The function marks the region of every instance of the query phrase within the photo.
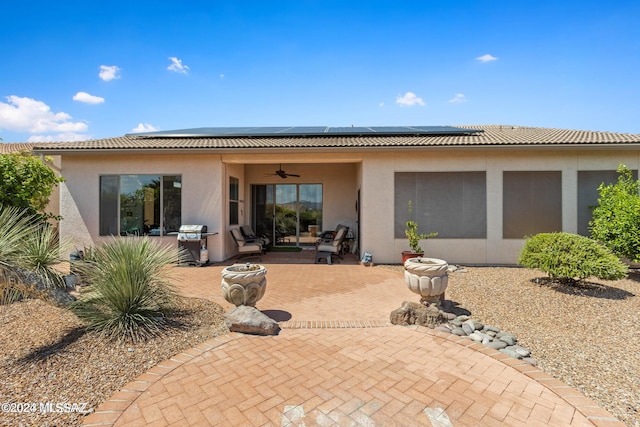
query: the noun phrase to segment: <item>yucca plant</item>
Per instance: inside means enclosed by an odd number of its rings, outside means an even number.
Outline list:
[[[30,294],[29,289],[24,286],[22,270],[19,266],[19,262],[22,256],[22,252],[24,241],[36,231],[37,225],[33,216],[28,214],[25,210],[14,207],[0,205],[0,305],[5,305],[20,299]]]
[[[81,274],[88,279],[87,292],[71,306],[72,311],[87,324],[88,329],[97,331],[107,337],[121,341],[137,341],[146,339],[160,333],[165,323],[165,317],[179,297],[170,280],[168,265],[179,261],[179,252],[145,237],[115,237],[99,247],[94,248],[91,261],[84,262]]]
[[[17,262],[23,268],[35,274],[39,277],[46,288],[64,288],[65,284],[61,273],[53,267],[61,261],[59,254],[64,253],[67,248],[60,244],[57,230],[48,223],[43,223],[22,242],[20,250],[21,256]]]
[[[26,211],[15,207],[0,205],[0,270],[5,273],[9,273],[16,265],[21,256],[21,250],[26,239],[36,231],[37,225],[33,216],[26,213]]]

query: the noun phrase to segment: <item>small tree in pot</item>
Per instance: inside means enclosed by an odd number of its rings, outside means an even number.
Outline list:
[[[424,255],[424,252],[420,246],[420,240],[425,240],[438,235],[438,232],[424,233],[418,233],[418,226],[417,222],[411,219],[412,213],[412,203],[411,199],[408,203],[409,217],[411,218],[405,222],[405,234],[408,238],[411,251],[402,251],[402,258],[403,264],[408,258],[420,257]]]

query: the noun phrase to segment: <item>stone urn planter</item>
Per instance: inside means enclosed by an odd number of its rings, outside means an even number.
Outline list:
[[[267,280],[266,279],[267,270],[263,265],[246,263],[248,264],[234,264],[223,269],[221,273],[222,277],[221,287],[222,293],[225,299],[237,307],[242,305],[254,307],[257,301],[261,299],[265,293]]]
[[[413,292],[421,296],[421,303],[426,304],[435,303],[439,305],[446,289],[448,284],[448,265],[446,261],[434,258],[420,258],[410,258],[404,263],[405,273],[405,282],[408,288]]]

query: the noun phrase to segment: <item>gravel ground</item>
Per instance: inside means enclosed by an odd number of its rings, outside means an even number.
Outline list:
[[[531,349],[541,369],[581,391],[630,426],[640,426],[640,376],[637,372],[640,362],[640,318],[640,299],[636,296],[640,290],[640,273],[632,273],[628,279],[613,282],[596,280],[579,287],[562,286],[546,279],[544,273],[518,268],[467,267],[450,275],[447,297],[455,303],[458,313],[468,309],[473,317],[516,335],[522,345]],[[165,336],[137,345],[119,345],[105,341],[91,333],[83,333],[80,322],[73,314],[38,300],[24,301],[0,308],[0,333],[2,349],[0,356],[0,402],[85,403],[88,409],[93,409],[130,381],[159,362],[212,337],[226,332],[222,318],[222,308],[214,303],[197,299],[187,299],[178,320],[183,326],[171,328]],[[0,412],[0,426],[32,425],[45,426],[79,425],[83,415],[75,413],[20,414]],[[401,273],[401,266],[380,266],[397,270]]]
[[[171,326],[163,335],[139,344],[119,344],[105,340],[94,333],[85,333],[78,318],[67,310],[58,308],[39,300],[28,300],[0,307],[0,333],[2,350],[0,354],[0,403],[15,403],[13,410],[25,409],[22,403],[36,403],[35,413],[24,413],[6,412],[6,406],[0,413],[0,426],[67,426],[80,425],[84,416],[76,411],[83,408],[70,406],[70,413],[41,413],[39,404],[50,402],[55,410],[58,403],[86,404],[84,409],[93,410],[129,382],[158,363],[213,337],[228,332],[222,317],[223,310],[219,305],[205,300],[186,298],[178,307]],[[67,407],[60,405],[59,410],[68,411]],[[26,411],[32,411],[33,407],[27,406]]]
[[[532,356],[537,359],[539,368],[569,385],[575,387],[630,426],[640,426],[640,319],[640,272],[632,272],[628,279],[616,281],[592,279],[582,286],[566,286],[550,281],[544,273],[522,268],[467,267],[458,272],[450,273],[446,298],[457,304],[456,311],[469,310],[473,318],[514,334],[522,345],[532,350]],[[380,266],[400,270],[402,266]]]

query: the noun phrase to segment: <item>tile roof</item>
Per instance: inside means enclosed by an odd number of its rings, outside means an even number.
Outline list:
[[[4,143],[0,142],[0,154],[5,154],[22,151],[31,151],[36,144],[32,143]]]
[[[395,148],[418,147],[510,147],[537,146],[586,146],[615,145],[634,146],[640,144],[640,134],[630,134],[545,128],[496,125],[458,126],[464,128],[477,129],[483,132],[467,135],[430,135],[408,136],[404,135],[312,136],[306,137],[302,136],[218,137],[148,137],[133,134],[120,137],[85,141],[34,144],[33,151],[51,154],[69,152],[155,150],[228,150],[304,148],[313,149],[340,148]]]

